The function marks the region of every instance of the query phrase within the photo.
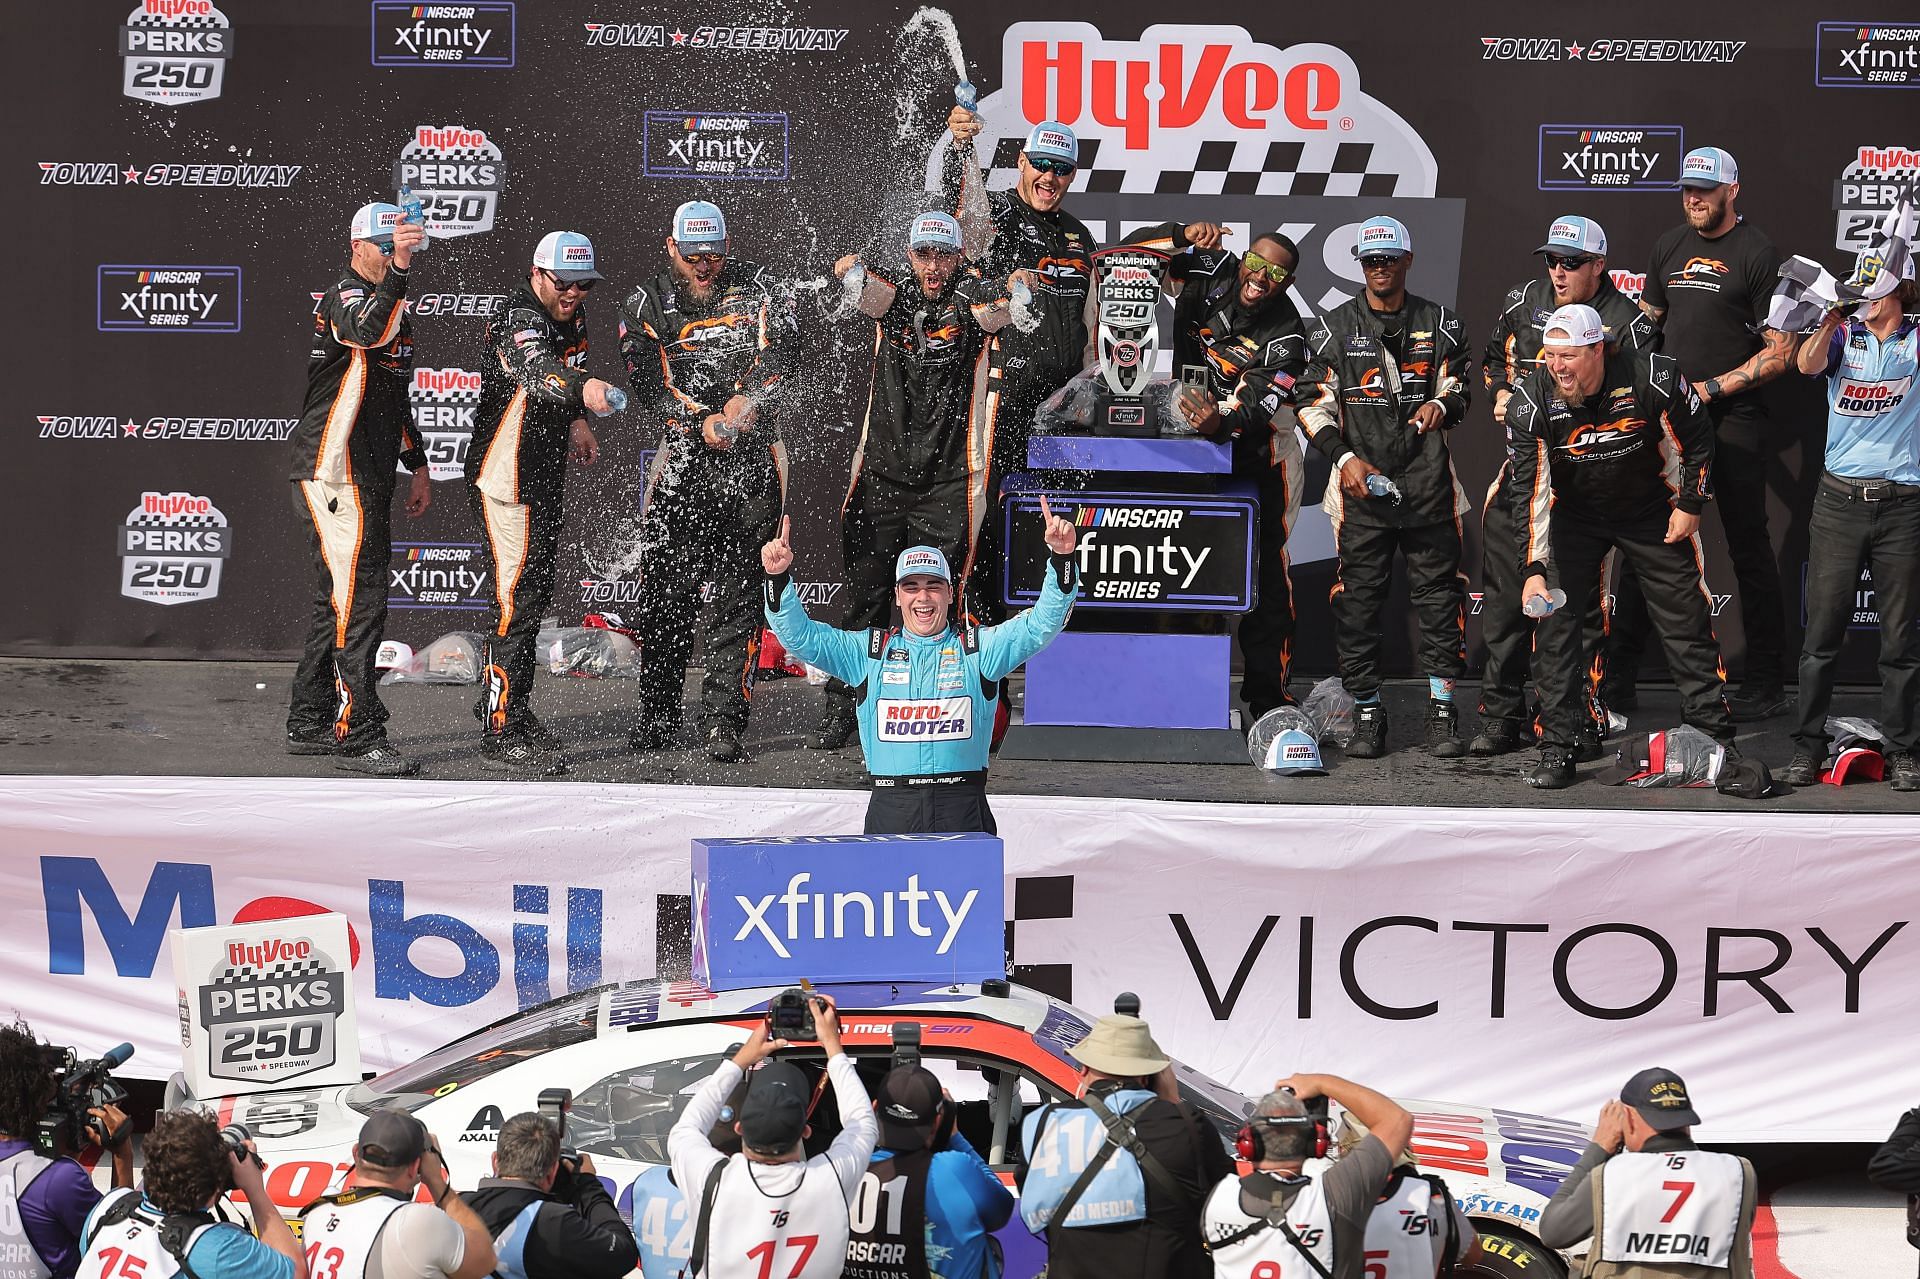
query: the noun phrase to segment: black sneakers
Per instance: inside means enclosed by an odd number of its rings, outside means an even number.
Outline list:
[[[1351,758],[1378,758],[1385,753],[1387,721],[1383,703],[1377,701],[1357,705],[1354,734],[1344,753]]]
[[[743,759],[745,754],[735,730],[730,725],[716,724],[709,728],[706,740],[706,749],[709,759],[718,763],[736,763]]]
[[[523,736],[538,749],[551,753],[560,753],[564,751],[565,741],[541,721],[530,708],[525,713],[521,729]]]
[[[1467,746],[1459,739],[1456,709],[1452,702],[1431,699],[1426,723],[1426,750],[1436,758],[1456,758],[1466,754]]]
[[[1813,786],[1819,784],[1821,780],[1822,770],[1819,762],[1814,759],[1809,752],[1796,749],[1790,761],[1778,776],[1778,779],[1793,787]]]
[[[844,746],[856,735],[858,724],[854,709],[850,704],[834,699],[829,702],[827,711],[818,727],[810,744],[814,749],[833,750]]]
[[[418,762],[406,756],[388,743],[383,742],[356,753],[338,753],[334,764],[341,769],[377,776],[392,777],[413,776],[419,772]]]
[[[285,750],[288,755],[315,756],[334,755],[339,753],[333,727],[328,725],[317,728],[295,730],[289,727],[286,734]]]
[[[1528,784],[1540,789],[1563,789],[1573,784],[1576,779],[1572,753],[1561,747],[1542,746],[1538,761],[1533,770],[1524,776]]]
[[[1479,757],[1491,757],[1513,752],[1524,746],[1517,723],[1508,719],[1487,719],[1482,722],[1481,730],[1468,744],[1468,754]]]
[[[541,751],[522,735],[489,735],[483,738],[481,753],[483,767],[525,776],[562,776],[568,772],[568,762],[563,758]]]
[[[1904,792],[1920,791],[1920,758],[1911,752],[1897,752],[1887,758],[1887,771],[1888,783],[1892,790]]]
[[[1752,722],[1768,719],[1785,713],[1791,704],[1781,687],[1774,685],[1755,688],[1743,687],[1739,692],[1729,695],[1727,699],[1732,718],[1737,722]]]

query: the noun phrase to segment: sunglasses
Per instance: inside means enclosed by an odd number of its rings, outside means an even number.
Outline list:
[[[1580,269],[1600,259],[1586,255],[1571,257],[1552,254],[1546,254],[1545,263],[1548,270],[1559,270],[1572,271]]]
[[[556,292],[564,293],[570,291],[577,291],[583,293],[590,292],[599,281],[589,279],[570,282],[561,280],[555,272],[543,268],[543,273],[547,275]]]
[[[1363,269],[1368,271],[1390,269],[1403,259],[1397,255],[1376,254],[1363,256],[1358,260]]]
[[[724,263],[727,255],[723,252],[689,252],[681,251],[680,255],[682,259],[690,264],[709,265],[716,265]]]
[[[1051,174],[1070,178],[1077,170],[1077,164],[1050,157],[1037,157],[1027,153],[1026,158],[1029,164],[1037,171],[1044,174]]]
[[[1255,276],[1264,274],[1276,285],[1282,283],[1292,275],[1291,268],[1272,262],[1256,252],[1248,249],[1242,256],[1243,263]]]
[[[392,257],[394,250],[393,241],[389,240],[369,240],[368,243],[372,244],[383,257]]]

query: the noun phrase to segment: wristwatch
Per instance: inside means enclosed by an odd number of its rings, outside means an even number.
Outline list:
[[[1707,395],[1709,401],[1716,400],[1722,397],[1722,387],[1718,377],[1708,379],[1704,384]]]

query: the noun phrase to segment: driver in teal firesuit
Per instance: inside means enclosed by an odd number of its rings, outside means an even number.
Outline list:
[[[1042,495],[1041,504],[1049,562],[1037,604],[998,626],[955,628],[950,621],[954,590],[951,569],[942,551],[928,546],[909,547],[897,558],[895,599],[902,619],[896,627],[847,631],[810,619],[791,586],[790,520],[783,518],[780,534],[762,548],[768,623],[788,652],[846,682],[854,690],[862,747],[873,784],[864,833],[998,832],[984,789],[1000,680],[1047,646],[1065,626],[1079,587],[1074,525],[1053,513]]]

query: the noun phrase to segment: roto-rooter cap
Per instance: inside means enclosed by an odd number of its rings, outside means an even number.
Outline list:
[[[1555,219],[1551,225],[1544,244],[1535,250],[1535,254],[1552,254],[1568,256],[1587,255],[1604,256],[1607,252],[1607,238],[1600,224],[1588,218],[1576,215],[1565,215]]]
[[[1684,156],[1679,184],[1686,187],[1711,188],[1734,183],[1739,180],[1738,166],[1733,156],[1723,149],[1715,147],[1701,147],[1690,151]]]
[[[564,283],[605,278],[596,270],[595,253],[592,243],[584,234],[568,231],[557,231],[546,234],[536,248],[532,264],[537,268],[550,271]]]
[[[896,562],[895,577],[896,583],[912,575],[930,575],[952,582],[952,575],[948,562],[942,551],[931,546],[919,545],[907,549],[900,554]]]
[[[1078,151],[1076,134],[1067,126],[1057,121],[1048,120],[1035,125],[1028,134],[1023,151],[1028,156],[1054,159],[1078,166]]]
[[[683,203],[676,209],[673,220],[673,236],[681,252],[723,250],[728,236],[723,212],[715,205],[706,201],[694,200]]]
[[[1400,257],[1412,252],[1411,238],[1407,228],[1396,218],[1383,215],[1368,219],[1359,228],[1353,252],[1353,257],[1386,256]]]
[[[403,212],[398,206],[383,202],[372,202],[363,206],[354,214],[350,226],[350,238],[354,240],[391,241],[395,227],[405,218]]]

